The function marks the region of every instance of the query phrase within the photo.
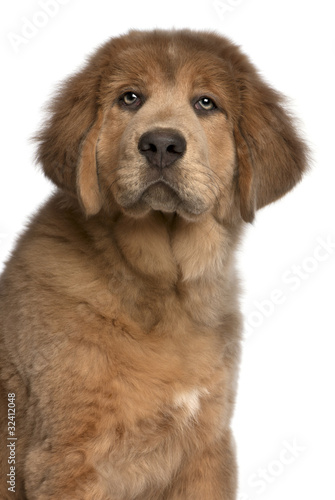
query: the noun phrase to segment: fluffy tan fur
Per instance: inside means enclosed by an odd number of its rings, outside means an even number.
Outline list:
[[[234,254],[244,224],[253,220],[255,210],[281,197],[299,181],[305,168],[306,150],[283,106],[281,96],[265,84],[249,61],[231,41],[213,34],[188,31],[133,32],[107,42],[61,89],[50,106],[50,118],[38,136],[38,158],[46,174],[60,188],[32,220],[7,264],[0,283],[1,446],[0,451],[1,470],[7,472],[7,393],[16,393],[16,494],[10,493],[3,478],[0,487],[1,499],[38,500],[230,500],[236,499],[236,465],[230,427],[236,389],[241,323],[238,302],[238,283],[234,267]],[[139,150],[139,139],[149,130],[174,129],[186,139],[186,151],[176,162],[158,172]],[[194,103],[208,95],[217,105],[213,111],[199,111]],[[122,96],[128,91],[142,97],[137,108],[125,106]]]

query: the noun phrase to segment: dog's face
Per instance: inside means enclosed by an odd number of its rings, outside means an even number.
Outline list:
[[[45,172],[61,187],[77,195],[86,213],[92,215],[103,209],[109,213],[119,209],[134,217],[141,217],[153,210],[176,214],[193,221],[209,211],[217,220],[253,220],[255,210],[280,197],[299,180],[305,166],[305,149],[282,106],[281,97],[261,80],[255,69],[238,48],[225,39],[212,34],[183,31],[157,32],[134,32],[111,41],[101,48],[84,69],[67,82],[54,103],[49,123],[39,136],[40,144],[38,157],[43,163]]]
[[[191,47],[185,52],[169,41],[162,52],[151,53],[148,61],[145,50],[128,51],[117,58],[111,66],[111,74],[105,84],[108,90],[103,112],[104,116],[97,146],[97,157],[100,181],[105,193],[110,193],[123,210],[135,216],[143,215],[152,209],[167,212],[176,212],[187,218],[194,218],[210,210],[222,210],[221,205],[232,203],[233,181],[235,158],[232,125],[229,121],[226,107],[231,97],[220,83],[225,81],[224,68],[216,68],[214,62]],[[114,71],[118,67],[123,68],[118,72]]]

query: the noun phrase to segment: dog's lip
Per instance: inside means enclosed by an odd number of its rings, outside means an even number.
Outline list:
[[[178,186],[161,174],[160,175],[151,180],[147,180],[144,185],[142,185],[140,190],[136,191],[132,196],[127,195],[118,200],[121,206],[125,209],[133,210],[135,207],[139,208],[140,206],[147,205],[146,195],[150,195],[150,188],[164,186],[171,191],[171,201],[174,206],[172,210],[172,206],[168,210],[169,212],[173,211],[185,216],[190,219],[200,216],[204,213],[207,212],[209,207],[199,200],[198,203],[193,203],[187,200],[182,194],[178,188]],[[163,206],[160,210],[164,210]]]
[[[175,194],[179,197],[179,193],[177,187],[172,183],[168,180],[162,176],[161,177],[146,184],[146,185],[143,191],[142,192],[141,196],[150,188],[154,186],[160,186],[158,185],[166,186],[171,189],[174,193]]]
[[[146,182],[142,187],[142,189],[137,192],[135,196],[130,199],[127,200],[126,203],[123,203],[124,206],[130,206],[140,201],[148,190],[152,187],[157,186],[161,186],[159,185],[165,186],[172,190],[173,194],[179,198],[181,202],[182,200],[179,194],[178,189],[175,185],[162,176],[161,176],[157,178]]]
[[[141,199],[150,206],[154,210],[164,211],[169,213],[176,212],[176,211],[181,203],[181,199],[173,188],[165,182],[158,181],[150,184],[143,193]]]

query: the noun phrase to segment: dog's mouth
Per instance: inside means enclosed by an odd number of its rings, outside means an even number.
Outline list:
[[[182,199],[176,187],[172,186],[169,182],[162,178],[149,182],[139,190],[131,196],[121,199],[121,205],[126,209],[135,210],[139,212],[143,210],[151,209],[153,210],[167,212],[167,213],[176,212],[178,208],[182,203]]]
[[[135,215],[140,215],[145,213],[150,209],[167,213],[176,213],[189,219],[196,217],[207,211],[207,207],[203,201],[193,193],[184,192],[179,186],[174,184],[164,177],[161,177],[145,184],[140,190],[135,193],[125,193],[120,197],[118,201],[125,211]]]
[[[170,213],[177,211],[178,207],[181,203],[181,199],[176,190],[164,180],[160,180],[155,182],[145,189],[141,197],[140,198],[146,203],[154,210],[162,211]]]

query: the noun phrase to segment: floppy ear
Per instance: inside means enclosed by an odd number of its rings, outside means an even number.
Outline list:
[[[94,215],[99,212],[102,206],[102,200],[99,189],[98,173],[96,159],[96,148],[103,120],[103,114],[101,108],[97,114],[97,119],[85,138],[81,150],[77,171],[77,192],[79,200],[87,215]]]
[[[77,196],[87,215],[97,214],[102,205],[99,189],[96,159],[96,147],[103,118],[98,102],[100,85],[104,68],[108,63],[108,59],[102,49],[90,60],[86,67],[63,84],[49,107],[50,118],[44,127],[35,138],[39,142],[36,158],[42,165],[44,172],[57,186],[71,194]]]
[[[240,112],[234,128],[236,148],[238,175],[238,191],[242,218],[247,222],[252,222],[256,210],[280,198],[294,186],[301,178],[307,163],[307,148],[296,132],[292,119],[284,107],[282,96],[263,82],[253,66],[245,58],[244,67],[236,79],[239,87],[240,107]]]

